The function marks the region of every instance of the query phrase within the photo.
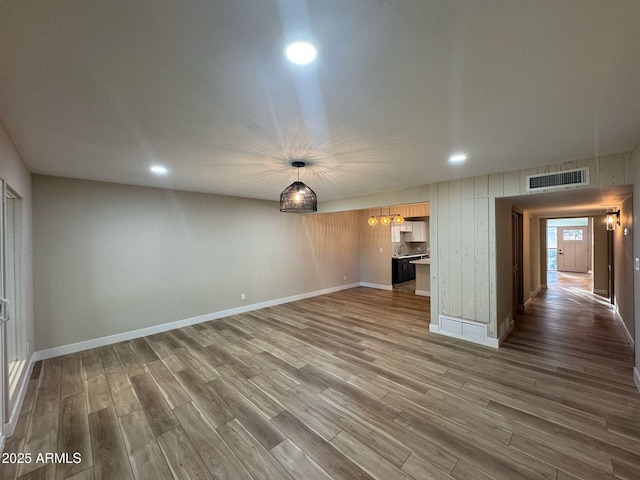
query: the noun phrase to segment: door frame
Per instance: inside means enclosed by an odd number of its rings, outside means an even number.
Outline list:
[[[5,336],[7,317],[7,306],[5,302],[5,288],[6,284],[5,271],[5,258],[4,254],[5,250],[5,210],[6,182],[0,177],[0,195],[2,195],[2,200],[0,203],[0,413],[1,417],[0,426],[0,438],[3,445],[5,440],[6,424],[9,420],[7,391],[8,377],[6,358],[6,340]]]
[[[512,299],[513,303],[512,308],[512,313],[514,320],[517,313],[524,311],[524,274],[523,270],[524,254],[524,235],[523,214],[512,209],[512,286],[513,292]]]
[[[614,233],[612,230],[607,230],[607,285],[608,297],[612,305],[616,304],[615,303],[615,256]]]

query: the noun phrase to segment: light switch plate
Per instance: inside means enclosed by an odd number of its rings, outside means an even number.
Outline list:
[[[640,258],[635,258],[635,270],[640,270]]]

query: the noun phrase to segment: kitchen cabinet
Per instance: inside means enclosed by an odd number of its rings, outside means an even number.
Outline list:
[[[409,262],[415,258],[392,258],[392,284],[407,282],[416,278],[416,269],[415,264]]]
[[[401,241],[400,230],[401,225],[396,224],[392,224],[391,229],[391,241],[395,243],[399,243]]]
[[[400,225],[400,232],[412,232],[413,224],[414,222],[409,221],[405,221],[401,224]]]
[[[412,230],[405,235],[405,241],[410,242],[427,242],[427,222],[417,221],[412,223]]]

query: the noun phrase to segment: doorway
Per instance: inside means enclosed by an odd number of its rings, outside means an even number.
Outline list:
[[[523,214],[512,210],[512,233],[511,237],[512,241],[512,280],[513,292],[512,297],[513,301],[512,310],[512,317],[516,318],[517,313],[524,311],[524,288],[523,265],[524,235],[523,228]]]
[[[557,227],[556,237],[557,239],[557,270],[560,272],[570,272],[587,273],[589,270],[589,265],[590,245],[588,233],[588,228],[583,226]]]
[[[593,250],[593,235],[592,231],[593,219],[589,217],[580,217],[576,218],[555,218],[547,220],[546,244],[547,256],[547,271],[590,273],[593,268],[592,254]]]
[[[0,388],[0,401],[3,418],[2,426],[10,418],[18,402],[21,382],[26,372],[28,346],[26,342],[25,321],[25,305],[23,295],[23,266],[24,251],[23,244],[24,234],[23,211],[23,199],[3,181],[0,180],[2,199],[0,210],[0,365],[2,384]]]

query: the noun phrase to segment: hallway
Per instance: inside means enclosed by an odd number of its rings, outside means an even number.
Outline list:
[[[518,315],[514,329],[503,346],[531,353],[564,369],[633,385],[632,374],[634,353],[631,345],[621,324],[615,317],[614,309],[607,299],[591,293],[592,277],[586,274],[555,272],[548,272],[548,289],[541,291],[524,313]]]
[[[529,356],[529,370],[537,363],[540,372],[551,368],[555,374],[538,378],[533,389],[538,396],[575,409],[575,415],[593,415],[603,422],[607,432],[628,438],[630,442],[640,442],[640,400],[632,378],[634,356],[633,349],[620,322],[616,319],[614,310],[608,299],[591,293],[592,279],[590,275],[555,272],[548,272],[548,289],[540,292],[524,313],[517,316],[514,329],[501,347],[502,352]],[[616,478],[638,478],[640,465],[627,465],[612,458]]]

